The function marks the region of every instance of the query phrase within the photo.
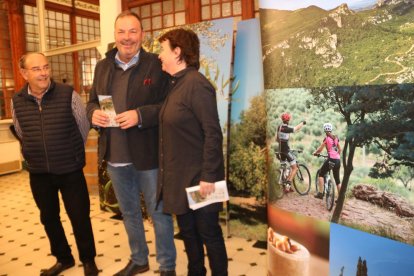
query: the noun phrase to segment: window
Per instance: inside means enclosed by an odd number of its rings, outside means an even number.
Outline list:
[[[72,44],[71,43],[70,24],[70,19],[69,14],[48,10],[46,10],[45,15],[45,29],[47,41],[46,42],[46,47],[50,49],[56,48]],[[37,7],[33,7],[25,4],[24,9],[24,15],[26,38],[26,47],[27,51],[39,51],[38,17]]]
[[[80,73],[80,91],[82,91],[88,94],[92,86],[95,69],[97,62],[101,58],[99,52],[95,49],[89,49],[87,50],[79,51],[78,56],[80,68],[79,75]]]
[[[77,42],[84,42],[92,40],[95,40],[100,38],[100,24],[99,20],[76,16],[76,26]]]
[[[94,48],[76,52],[77,55],[72,52],[48,57],[50,64],[52,77],[58,82],[60,82],[75,86],[75,90],[79,92],[89,92],[93,81],[94,69],[97,62],[100,58],[98,51]],[[70,14],[52,10],[46,10],[45,15],[46,19],[45,21],[47,44],[48,49],[56,48],[72,44]],[[77,43],[100,39],[100,25],[99,20],[80,16],[75,16],[76,39],[74,39]],[[39,51],[39,35],[37,30],[38,26],[37,17],[37,8],[25,4],[24,9],[25,30],[27,39],[26,46],[28,51]],[[79,79],[79,83],[75,83],[75,75]],[[79,68],[79,72],[74,72],[74,68]],[[77,67],[74,66],[77,62]]]
[[[47,10],[46,11],[45,26],[46,30],[47,44],[47,48],[50,49],[66,46],[71,44],[71,36],[70,19],[69,14]]]
[[[2,34],[0,37],[0,118],[10,117],[10,114],[6,113],[6,110],[9,105],[11,98],[11,96],[15,88],[14,85],[13,73],[11,52],[10,45],[9,28],[8,19],[8,15],[7,11],[0,2],[0,33]]]
[[[28,6],[29,5],[24,5],[24,20],[25,24],[26,42],[26,50],[29,52],[35,52],[39,51],[39,43],[38,24],[37,17],[38,19],[37,9],[36,7]]]
[[[68,84],[70,85],[74,85],[73,70],[73,60],[72,53],[67,53],[65,54],[57,55],[48,57],[49,63],[50,63],[51,73],[55,81]]]
[[[185,0],[166,0],[162,1],[157,1],[153,3],[138,6],[130,9],[136,13],[141,16],[143,28],[150,36],[155,31],[165,28],[177,26],[185,24]]]
[[[241,20],[242,9],[242,5],[241,0],[201,0],[201,17],[203,21],[229,17],[235,17],[235,26],[237,26],[237,22]]]
[[[88,95],[92,86],[96,63],[101,58],[99,53],[94,47],[93,49],[89,49],[78,52],[79,75],[80,85],[80,91],[84,92]],[[100,25],[99,20],[77,16],[76,19],[76,26],[77,42],[84,42],[92,40],[100,39]]]

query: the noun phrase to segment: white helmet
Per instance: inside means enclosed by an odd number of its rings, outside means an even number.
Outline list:
[[[327,132],[332,132],[333,128],[332,124],[330,123],[325,123],[323,126],[324,131]]]

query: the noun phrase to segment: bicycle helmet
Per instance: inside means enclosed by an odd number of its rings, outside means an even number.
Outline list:
[[[331,123],[325,123],[323,126],[324,131],[327,132],[331,132],[333,129],[333,127]]]
[[[292,116],[288,113],[286,112],[282,114],[281,117],[281,118],[283,122],[290,121],[291,117]]]

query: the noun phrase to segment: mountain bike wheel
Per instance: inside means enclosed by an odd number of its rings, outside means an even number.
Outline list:
[[[324,190],[320,191],[319,186],[319,174],[320,170],[319,169],[316,173],[315,178],[315,189],[317,193],[321,192],[321,193],[325,192],[323,191]]]
[[[299,164],[297,173],[293,181],[293,184],[297,192],[301,195],[307,195],[310,189],[311,185],[311,178],[310,173],[308,169],[305,165],[301,164]]]
[[[328,180],[328,191],[326,191],[326,207],[328,211],[331,211],[333,207],[335,198],[335,186],[331,180]]]

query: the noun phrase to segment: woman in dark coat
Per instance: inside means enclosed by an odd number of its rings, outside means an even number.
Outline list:
[[[222,209],[222,203],[215,203],[196,210],[189,209],[185,188],[200,185],[200,194],[204,197],[215,191],[215,182],[224,180],[224,166],[222,146],[223,138],[219,122],[215,90],[208,80],[199,72],[199,59],[200,45],[198,37],[193,31],[182,29],[176,29],[166,33],[159,38],[161,45],[161,51],[159,57],[162,63],[162,69],[171,75],[168,95],[161,109],[159,129],[160,145],[158,192],[158,199],[163,198],[163,210],[168,213],[176,214],[178,224],[184,243],[188,259],[188,275],[206,275],[206,270],[204,264],[204,244],[206,247],[212,275],[227,275],[228,261],[223,235],[219,222],[219,213]]]

